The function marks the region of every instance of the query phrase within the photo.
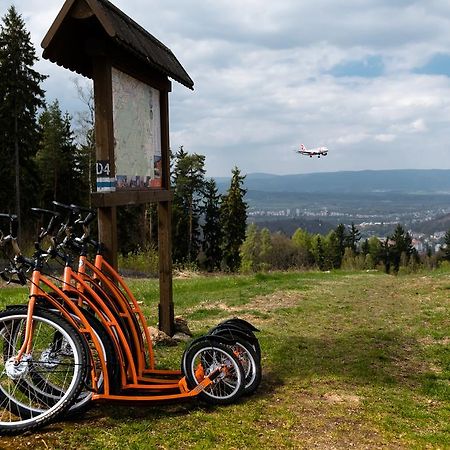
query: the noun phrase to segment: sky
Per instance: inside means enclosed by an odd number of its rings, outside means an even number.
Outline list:
[[[373,169],[450,169],[450,3],[440,0],[276,0],[113,0],[114,4],[171,49],[195,83],[193,92],[174,81],[170,101],[170,141],[173,151],[183,144],[185,151],[206,155],[207,177],[228,176],[235,165],[244,173],[286,174]],[[1,0],[1,17],[13,3],[25,21],[39,57],[42,53],[40,43],[63,4],[61,0]],[[62,109],[74,115],[86,107],[77,97],[73,73],[41,59],[35,67],[49,77],[44,84],[48,101],[59,100]],[[302,156],[294,152],[303,143],[307,148],[327,145],[330,154],[319,159]],[[88,80],[80,79],[79,84],[89,85]]]

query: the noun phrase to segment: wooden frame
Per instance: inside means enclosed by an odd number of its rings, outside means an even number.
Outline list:
[[[115,171],[112,74],[112,67],[159,91],[162,172],[160,188],[155,188],[91,193],[91,204],[98,208],[99,237],[106,247],[106,258],[113,267],[117,268],[117,228],[116,207],[123,205],[136,205],[153,202],[158,204],[158,228],[160,287],[159,322],[161,330],[172,336],[174,319],[172,293],[171,235],[171,213],[169,127],[169,103],[168,96],[171,89],[170,77],[192,89],[193,82],[171,51],[107,0],[67,0],[42,42],[43,57],[94,80],[96,161],[109,162],[109,179],[115,178]]]

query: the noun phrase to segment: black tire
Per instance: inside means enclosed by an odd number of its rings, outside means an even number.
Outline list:
[[[207,333],[210,335],[215,335],[224,337],[231,340],[239,339],[243,339],[247,341],[253,348],[259,361],[261,360],[261,350],[259,342],[254,333],[248,329],[231,324],[222,323],[218,325]]]
[[[77,398],[84,384],[89,365],[85,344],[81,336],[73,326],[61,317],[48,311],[37,309],[33,315],[33,346],[31,352],[23,357],[19,364],[14,364],[14,359],[22,343],[27,316],[23,308],[3,310],[0,314],[0,434],[20,433],[38,428],[63,415],[70,407]],[[42,373],[52,386],[57,387],[61,395],[57,401],[46,402],[34,389],[30,374]],[[60,354],[53,359],[45,356],[52,352],[55,335],[59,335],[64,339],[67,351],[64,355]],[[23,392],[23,386],[28,386],[27,392]],[[20,382],[22,389],[16,387]]]
[[[250,395],[254,393],[260,385],[262,377],[262,370],[260,360],[257,356],[255,351],[251,344],[240,337],[239,339],[234,339],[234,343],[229,345],[234,354],[238,359],[243,367],[245,378],[245,383],[243,393],[243,395]]]
[[[96,370],[97,384],[98,392],[103,392],[104,375],[101,370],[101,366],[98,354],[89,335],[83,335],[86,341],[85,346],[91,359],[84,383],[84,388],[66,414],[66,417],[71,417],[77,415],[81,415],[89,409],[91,405],[91,400],[94,393],[93,389],[91,369],[95,366]],[[104,326],[93,314],[86,310],[82,310],[85,316],[99,342],[105,356],[111,393],[115,393],[118,388],[119,378],[119,368],[116,351],[111,338],[106,331]],[[54,404],[58,401],[62,394],[58,387],[51,384],[38,372],[29,372],[30,377],[25,380],[18,382],[18,387],[22,392],[27,393],[32,389],[35,396],[39,397],[40,401],[48,405]],[[16,309],[20,309],[26,313],[28,307],[19,305]],[[54,337],[53,341],[57,343],[61,336],[57,333]],[[50,311],[60,317],[60,313],[56,310]],[[59,344],[59,350],[65,351]],[[16,335],[16,339],[20,336]]]
[[[205,377],[213,373],[213,379],[212,383],[199,393],[199,397],[206,402],[213,404],[229,404],[237,400],[242,394],[244,390],[245,380],[245,376],[244,371],[240,362],[229,347],[220,343],[208,340],[200,340],[189,347],[186,352],[185,365],[186,370],[185,375],[189,389],[194,389]]]
[[[235,317],[234,318],[228,319],[218,324],[221,325],[233,325],[238,327],[244,330],[249,331],[252,333],[260,331],[260,330],[256,328],[256,327],[246,320]]]
[[[104,325],[91,313],[84,309],[83,312],[99,342],[106,359],[106,364],[110,393],[116,393],[120,388],[120,372],[116,349],[112,339],[105,329]],[[82,414],[89,409],[92,404],[91,399],[94,392],[92,390],[92,375],[88,372],[84,388],[73,405],[68,412],[68,416],[77,415]],[[97,384],[98,392],[102,394],[104,387],[104,375],[101,369],[101,365],[99,361],[99,355],[90,339],[88,339],[88,345],[90,349],[90,354],[94,361],[94,365],[96,368]]]

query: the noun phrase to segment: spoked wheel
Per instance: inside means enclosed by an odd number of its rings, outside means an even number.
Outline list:
[[[242,339],[239,339],[229,346],[236,357],[237,357],[243,368],[245,377],[244,394],[249,395],[255,392],[261,382],[262,376],[262,372],[261,363],[253,347],[249,343]]]
[[[202,381],[207,376],[211,376],[212,383],[203,390],[199,395],[203,400],[213,404],[228,404],[237,400],[242,394],[244,389],[245,377],[243,367],[231,349],[223,344],[202,340],[191,345],[187,350],[185,357],[185,374],[189,388],[192,389]]]
[[[89,365],[86,348],[79,333],[67,321],[48,311],[36,310],[33,315],[33,334],[31,351],[23,356],[18,363],[14,360],[23,342],[27,316],[22,308],[9,309],[0,313],[0,434],[23,432],[42,426],[65,413],[76,399],[82,389]],[[48,394],[51,386],[51,395]]]
[[[93,332],[100,345],[108,371],[108,377],[111,391],[117,388],[118,378],[117,365],[117,358],[112,340],[99,320],[89,311],[82,311],[93,330]],[[40,401],[48,405],[57,403],[63,394],[57,385],[52,384],[40,371],[31,371],[28,378],[18,381],[18,387],[25,395],[31,388],[37,398],[38,396]],[[90,407],[93,394],[92,372],[88,369],[83,389],[66,414],[68,416],[80,415]],[[90,359],[89,368],[94,370],[98,392],[103,392],[103,388],[105,379],[100,360],[100,355],[95,348],[90,335],[83,335],[87,342],[83,342],[87,348]],[[52,344],[52,352],[48,349],[43,352],[41,359],[47,366],[55,363],[58,357],[72,350],[67,346],[67,342],[59,331],[55,331]],[[13,348],[17,347],[15,341],[23,338],[20,327],[16,325],[11,331],[11,343]],[[16,307],[22,310],[26,315],[27,307]],[[58,310],[51,310],[53,314],[60,316]],[[73,319],[79,323],[79,319],[72,314]]]

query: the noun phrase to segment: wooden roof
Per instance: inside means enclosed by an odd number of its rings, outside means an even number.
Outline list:
[[[192,80],[170,49],[158,40],[107,0],[67,0],[40,45],[44,48],[43,57],[80,74],[92,78],[92,59],[101,52],[108,54],[120,55],[122,59],[131,58],[138,59],[142,67],[169,77],[192,89],[194,84]]]

